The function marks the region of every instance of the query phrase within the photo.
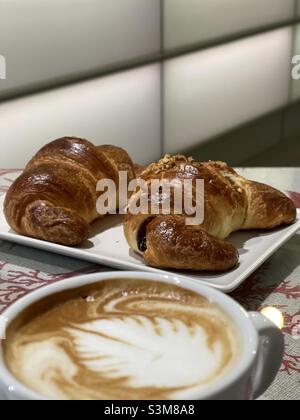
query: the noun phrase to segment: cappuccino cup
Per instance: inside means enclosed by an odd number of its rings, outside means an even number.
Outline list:
[[[60,282],[33,292],[11,306],[2,316],[6,321],[5,339],[0,341],[0,391],[5,399],[16,400],[102,400],[252,400],[263,394],[273,381],[281,365],[284,347],[283,337],[279,329],[262,315],[255,312],[248,313],[229,297],[215,290],[190,280],[170,275],[136,272],[113,272],[81,276]]]

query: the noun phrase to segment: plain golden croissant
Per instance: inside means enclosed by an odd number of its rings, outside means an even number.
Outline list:
[[[232,245],[224,241],[231,233],[239,230],[256,229],[270,229],[283,225],[292,224],[296,218],[296,209],[292,201],[282,193],[269,186],[247,180],[239,175],[224,162],[215,162],[199,163],[183,156],[167,156],[158,163],[150,165],[140,176],[148,183],[153,179],[163,180],[186,179],[204,179],[204,223],[198,226],[190,226],[185,223],[186,215],[175,215],[173,210],[170,215],[145,214],[127,215],[125,221],[125,235],[130,246],[134,251],[142,255],[146,264],[154,267],[185,270],[197,270],[224,271],[234,267],[238,263],[239,257],[237,249]],[[148,200],[152,200],[149,192]]]
[[[102,179],[107,178],[114,180],[118,186],[119,176],[119,171],[127,171],[129,181],[135,177],[133,164],[127,153],[122,149],[112,146],[104,146],[96,147],[87,140],[70,137],[66,137],[54,141],[42,148],[27,166],[24,172],[13,184],[7,193],[4,205],[4,210],[7,221],[12,229],[20,234],[55,243],[71,246],[78,245],[88,238],[91,231],[90,224],[101,216],[97,213],[96,204],[99,194],[96,190],[97,183]]]

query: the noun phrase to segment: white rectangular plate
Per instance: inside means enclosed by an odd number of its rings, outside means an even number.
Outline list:
[[[104,265],[118,269],[147,271],[152,272],[163,272],[145,265],[142,258],[132,252],[127,243],[123,231],[122,216],[109,216],[93,224],[93,233],[90,239],[80,247],[71,248],[21,236],[13,232],[8,225],[3,214],[3,205],[4,197],[0,197],[0,238],[14,243],[91,262]],[[240,255],[240,263],[238,267],[228,272],[222,273],[184,272],[176,272],[177,277],[187,277],[196,282],[204,283],[227,293],[232,292],[244,281],[264,262],[297,232],[300,228],[300,211],[298,209],[297,222],[291,226],[282,228],[268,232],[251,231],[234,233],[228,240],[238,248]]]

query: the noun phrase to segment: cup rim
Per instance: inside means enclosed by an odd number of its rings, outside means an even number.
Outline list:
[[[25,308],[42,299],[50,295],[64,291],[80,288],[81,286],[96,283],[107,280],[132,278],[136,279],[169,283],[195,292],[218,304],[235,322],[241,335],[243,343],[242,354],[239,361],[230,373],[227,374],[217,382],[207,386],[204,390],[192,391],[189,395],[187,399],[192,400],[199,400],[212,399],[216,396],[221,394],[230,386],[240,380],[243,376],[252,366],[257,356],[258,348],[258,334],[251,320],[248,312],[240,306],[237,302],[227,295],[206,285],[198,284],[193,280],[171,274],[150,273],[137,271],[108,271],[110,272],[88,274],[66,279],[40,288],[19,299],[1,314],[8,320],[8,324],[20,314]],[[49,398],[32,390],[17,379],[9,370],[5,363],[3,355],[3,340],[0,340],[0,390],[3,386],[6,394],[14,395],[19,399],[42,400],[49,400]]]

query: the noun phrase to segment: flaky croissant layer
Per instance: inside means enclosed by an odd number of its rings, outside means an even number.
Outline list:
[[[186,215],[167,215],[147,214],[127,215],[125,221],[125,235],[130,246],[133,250],[143,256],[146,264],[159,268],[168,268],[172,269],[222,271],[230,269],[237,265],[239,258],[238,252],[234,246],[224,241],[230,234],[238,230],[257,229],[272,229],[279,226],[293,223],[296,218],[296,209],[292,201],[282,193],[269,186],[248,180],[238,175],[233,169],[223,162],[212,162],[201,163],[182,156],[167,156],[159,162],[151,165],[140,175],[149,185],[153,179],[166,180],[171,181],[175,179],[204,180],[204,222],[198,226],[186,226]],[[138,197],[132,197],[137,201]],[[151,197],[149,192],[149,202]]]
[[[119,171],[127,171],[129,181],[134,178],[134,166],[128,154],[122,149],[112,146],[102,146],[96,147],[87,140],[73,137],[65,137],[54,141],[42,148],[28,164],[23,174],[13,183],[6,196],[4,206],[4,211],[7,221],[13,230],[23,235],[59,244],[70,246],[78,245],[88,238],[91,231],[90,224],[100,217],[97,211],[96,205],[99,194],[96,187],[98,182],[102,179],[112,179],[118,186]]]

